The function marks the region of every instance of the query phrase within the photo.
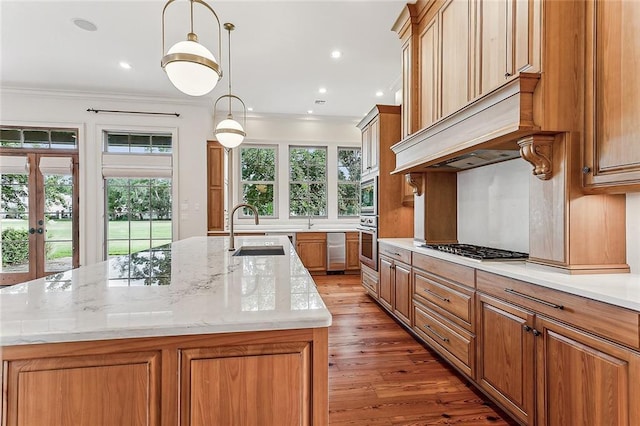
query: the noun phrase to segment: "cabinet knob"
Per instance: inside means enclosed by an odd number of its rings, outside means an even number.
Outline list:
[[[536,336],[540,336],[541,334],[541,332],[535,329],[533,329],[533,335]]]
[[[590,173],[591,172],[591,168],[588,166],[584,166],[582,169],[583,174],[585,174],[585,175]]]
[[[504,75],[505,78],[510,78],[508,77],[512,76],[512,74],[508,72],[507,71]]]
[[[533,329],[531,327],[525,324],[523,327],[523,328],[525,332],[529,332]]]

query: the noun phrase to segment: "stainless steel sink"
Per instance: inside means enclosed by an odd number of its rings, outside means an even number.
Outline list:
[[[283,246],[279,245],[271,245],[269,246],[242,246],[233,253],[233,256],[263,256],[284,255],[285,253]]]

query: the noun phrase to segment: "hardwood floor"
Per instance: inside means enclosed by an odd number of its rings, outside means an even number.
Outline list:
[[[333,316],[333,324],[329,330],[329,390],[330,426],[357,425],[441,425],[445,424],[466,425],[517,425],[435,354],[417,341],[365,293],[361,285],[359,275],[314,276],[320,293]]]

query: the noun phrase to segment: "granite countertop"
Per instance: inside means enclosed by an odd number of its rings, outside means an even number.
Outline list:
[[[480,261],[417,246],[412,238],[385,238],[378,241],[444,260],[515,279],[527,282],[595,300],[630,309],[640,312],[640,274],[634,273],[600,274],[581,274],[571,275],[566,273],[554,271],[550,268],[522,261]]]
[[[179,335],[328,327],[331,323],[331,316],[319,294],[310,275],[301,262],[286,236],[240,236],[235,239],[236,247],[244,245],[282,245],[286,254],[282,256],[233,256],[228,250],[228,237],[195,237],[175,242],[169,245],[128,256],[123,256],[0,290],[0,346],[11,345]]]

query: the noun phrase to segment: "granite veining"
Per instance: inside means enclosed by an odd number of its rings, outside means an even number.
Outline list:
[[[122,256],[0,290],[0,346],[10,345],[178,335],[326,327],[331,324],[331,316],[318,292],[310,275],[301,262],[286,236],[236,236],[236,248],[245,245],[281,245],[285,247],[285,256],[231,256],[227,237],[195,237],[175,242],[168,246],[129,256]]]
[[[551,268],[522,261],[511,261],[507,262],[493,261],[479,261],[431,249],[416,246],[413,240],[409,238],[387,238],[379,241],[444,260],[515,279],[595,300],[630,309],[640,312],[640,274],[634,273],[599,274],[582,274],[572,275],[555,271]]]

